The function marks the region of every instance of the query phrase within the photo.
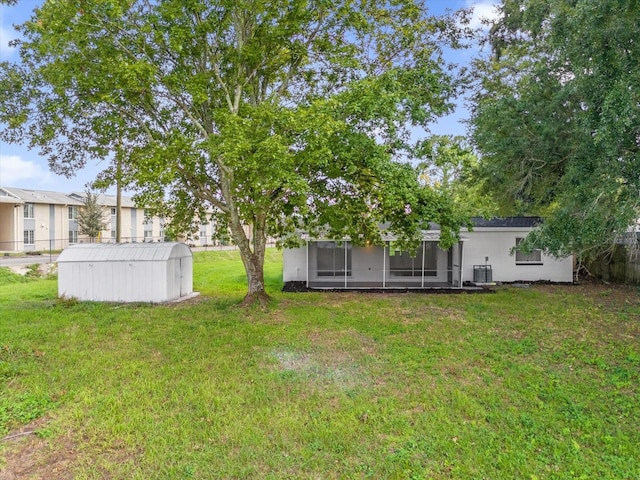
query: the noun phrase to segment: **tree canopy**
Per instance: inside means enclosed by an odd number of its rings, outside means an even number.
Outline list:
[[[635,0],[504,0],[501,7],[502,18],[491,29],[489,39],[493,54],[491,58],[475,63],[475,73],[479,80],[472,120],[474,141],[482,156],[483,178],[506,212],[544,214],[547,218],[545,225],[527,240],[530,246],[542,247],[557,255],[575,253],[583,259],[608,246],[640,217],[640,41],[640,3]]]
[[[88,161],[118,158],[123,182],[135,191],[139,201],[186,230],[194,220],[214,218],[227,224],[247,271],[250,297],[264,294],[262,267],[267,236],[286,239],[299,229],[335,238],[349,237],[356,243],[382,240],[377,226],[386,220],[401,240],[415,240],[421,224],[432,220],[442,225],[442,245],[451,244],[463,220],[450,196],[418,182],[418,170],[406,161],[417,154],[411,129],[423,128],[450,109],[457,82],[442,58],[442,44],[455,46],[462,33],[454,17],[430,17],[421,1],[233,0],[81,0],[45,1],[21,28],[20,63],[2,65],[0,121],[8,127],[1,135],[6,141],[25,141],[48,157],[53,171],[70,175]],[[114,163],[102,173],[102,185],[115,179]],[[253,239],[248,238],[242,225],[252,226]]]

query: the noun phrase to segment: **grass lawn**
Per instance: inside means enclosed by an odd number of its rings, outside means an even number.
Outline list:
[[[163,306],[99,304],[57,300],[55,279],[21,281],[0,268],[0,437],[32,432],[0,441],[0,478],[95,479],[335,478],[464,479],[640,479],[640,292],[638,288],[590,285],[499,289],[494,295],[450,295],[333,293],[281,293],[281,253],[269,250],[266,271],[268,288],[274,299],[266,309],[237,307],[245,292],[243,271],[236,252],[196,252],[193,284],[202,297],[189,303]]]

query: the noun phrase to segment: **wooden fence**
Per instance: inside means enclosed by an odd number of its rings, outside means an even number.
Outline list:
[[[605,281],[632,284],[640,285],[640,252],[636,250],[636,246],[616,245],[611,254],[604,255],[587,265],[588,270],[597,277]]]

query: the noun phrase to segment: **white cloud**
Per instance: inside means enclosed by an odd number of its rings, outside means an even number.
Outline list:
[[[473,14],[472,12],[470,27],[474,29],[481,28],[487,28],[483,22],[484,20],[495,21],[500,17],[498,10],[497,11],[498,2],[490,0],[466,0],[466,8],[473,8]]]
[[[52,179],[52,174],[40,165],[32,161],[23,160],[20,156],[10,155],[0,155],[0,185],[9,187],[14,186],[33,186],[37,187],[37,185],[50,183]]]

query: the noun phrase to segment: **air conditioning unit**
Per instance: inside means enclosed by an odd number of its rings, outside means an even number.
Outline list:
[[[473,273],[474,283],[492,283],[492,269],[491,265],[473,265]]]

